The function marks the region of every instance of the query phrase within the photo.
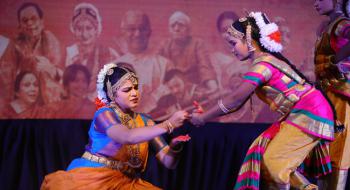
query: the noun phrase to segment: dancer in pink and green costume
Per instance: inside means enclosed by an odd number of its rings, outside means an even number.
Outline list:
[[[324,175],[331,172],[329,153],[329,143],[334,137],[334,124],[333,109],[321,91],[315,88],[281,53],[282,49],[280,33],[276,24],[269,22],[265,14],[258,12],[252,12],[246,17],[241,18],[233,23],[227,30],[225,38],[232,48],[232,52],[240,61],[251,60],[251,69],[244,75],[242,85],[231,95],[218,101],[217,105],[202,113],[194,112],[191,121],[195,125],[202,125],[209,119],[234,112],[248,99],[251,94],[256,93],[260,99],[269,105],[272,110],[281,113],[281,118],[254,140],[247,153],[242,165],[234,189],[289,189],[293,187],[299,189],[317,189],[316,185],[310,183],[297,169],[305,160],[305,165],[302,172],[314,176]]]

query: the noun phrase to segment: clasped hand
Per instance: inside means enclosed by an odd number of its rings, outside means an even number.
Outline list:
[[[180,127],[181,126],[182,126],[185,120],[190,118],[190,114],[187,112],[183,110],[179,110],[181,111],[177,111],[168,119],[171,124],[176,128]]]
[[[199,127],[204,125],[205,123],[204,118],[203,120],[202,114],[204,113],[204,109],[203,108],[198,102],[194,101],[193,104],[195,108],[192,112],[190,121],[194,126]]]
[[[183,110],[178,111],[173,114],[169,119],[169,120],[174,127],[177,128],[183,125],[184,121],[188,119],[189,119],[191,123],[197,127],[202,126],[206,123],[205,122],[203,118],[204,109],[203,108],[198,102],[194,101],[193,104],[195,108],[192,112],[191,114]]]

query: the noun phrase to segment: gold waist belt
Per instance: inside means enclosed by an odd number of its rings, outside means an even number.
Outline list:
[[[116,160],[114,160],[107,158],[103,156],[91,154],[91,153],[87,151],[83,154],[82,158],[95,162],[103,164],[107,167],[113,169],[118,170],[127,176],[131,178],[139,178],[140,176],[140,168],[135,168],[129,167],[128,163]]]
[[[127,167],[126,163],[122,162],[123,161],[114,160],[107,158],[103,156],[91,154],[91,153],[87,151],[83,154],[82,158],[84,158],[91,161],[103,164],[107,167],[114,169],[121,170],[119,171],[124,171],[128,168]]]
[[[123,162],[118,160],[114,160],[107,158],[103,156],[91,154],[90,152],[86,151],[85,151],[82,157],[82,158],[105,165],[107,167],[115,170],[119,170],[121,172],[125,175],[131,178],[139,178],[141,173],[140,174],[141,168],[131,168],[127,162]]]

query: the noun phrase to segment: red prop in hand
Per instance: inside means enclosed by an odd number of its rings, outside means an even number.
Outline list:
[[[180,143],[189,141],[191,138],[188,134],[184,135],[181,135],[176,137],[172,139],[170,144],[172,148],[174,146],[175,146]]]

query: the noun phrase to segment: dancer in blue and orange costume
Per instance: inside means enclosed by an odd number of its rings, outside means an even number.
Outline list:
[[[184,120],[188,118],[188,113],[184,111],[177,111],[167,120],[159,124],[155,124],[150,118],[143,114],[134,112],[140,100],[138,88],[138,79],[134,71],[130,65],[124,63],[112,64],[105,65],[98,75],[97,88],[98,98],[96,102],[99,107],[93,118],[89,132],[89,144],[86,146],[86,150],[82,157],[73,160],[66,171],[58,171],[46,176],[42,184],[41,189],[57,190],[60,189],[81,189],[102,190],[113,189],[128,190],[132,189],[139,190],[153,190],[159,188],[140,178],[140,174],[144,171],[147,161],[149,145],[154,148],[158,159],[166,168],[174,168],[177,164],[182,143],[191,139],[188,135],[175,137],[169,145],[164,141],[161,135],[167,132],[170,133],[176,128],[182,126]]]
[[[269,22],[265,14],[258,12],[251,12],[249,16],[238,19],[228,28],[224,37],[231,46],[233,54],[241,61],[250,60],[252,65],[248,72],[244,75],[242,84],[229,96],[219,100],[217,105],[202,113],[193,112],[191,122],[195,125],[202,125],[210,119],[222,115],[228,114],[237,110],[255,91],[261,100],[268,104],[272,110],[281,113],[281,118],[254,140],[247,153],[235,184],[235,189],[289,189],[293,187],[299,189],[317,189],[316,185],[309,182],[297,169],[304,161],[310,160],[303,170],[306,173],[318,176],[331,172],[329,153],[329,143],[334,137],[334,122],[333,109],[321,91],[315,88],[282,54],[281,35],[276,24]]]
[[[315,50],[315,68],[316,80],[322,87],[335,109],[336,113],[337,123],[344,126],[343,130],[336,130],[335,137],[335,141],[330,144],[331,161],[333,172],[325,177],[321,178],[318,182],[320,189],[331,189],[344,190],[346,185],[348,170],[350,166],[350,81],[350,20],[349,16],[350,8],[349,0],[315,0],[314,6],[317,12],[321,15],[327,16],[330,19],[320,29],[318,39]]]

